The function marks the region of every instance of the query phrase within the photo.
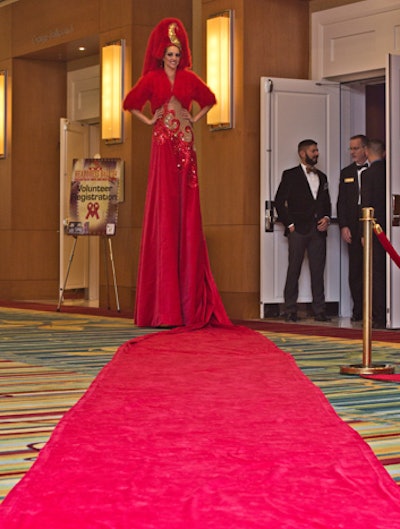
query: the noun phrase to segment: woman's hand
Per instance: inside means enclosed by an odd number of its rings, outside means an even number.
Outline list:
[[[194,119],[191,113],[186,109],[182,109],[182,114],[181,112],[182,118],[187,120],[191,123],[194,123]]]
[[[207,114],[207,112],[212,108],[212,104],[204,107],[194,116],[186,109],[182,109],[182,117],[190,121],[190,123],[194,124],[198,122],[203,116]]]
[[[163,109],[164,108],[160,107],[155,112],[149,123],[151,125],[153,125],[156,121],[162,117],[163,113]]]
[[[155,111],[154,115],[150,118],[143,113],[142,111],[138,110],[133,110],[131,111],[133,115],[137,117],[139,120],[148,125],[153,125],[158,119],[162,117],[163,113],[163,108],[161,107]]]

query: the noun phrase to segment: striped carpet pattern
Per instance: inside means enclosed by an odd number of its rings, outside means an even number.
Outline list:
[[[158,330],[138,329],[127,319],[20,309],[0,309],[0,501],[28,470],[59,420],[79,399],[103,366],[108,363],[119,346],[130,338]],[[400,385],[340,375],[340,365],[359,364],[362,357],[362,343],[354,340],[307,335],[259,331],[292,355],[302,370],[325,394],[339,415],[362,435],[395,480],[400,484]],[[376,342],[373,346],[373,361],[399,365],[398,354],[400,346],[396,343]]]
[[[13,487],[32,465],[39,451],[63,415],[78,401],[100,370],[112,357],[119,345],[134,337],[151,331],[137,329],[130,320],[68,314],[12,309],[0,309],[0,500]]]
[[[341,418],[352,426],[366,441],[395,481],[400,484],[400,384],[366,379],[361,377],[340,374],[340,366],[357,365],[362,364],[363,343],[359,341],[315,336],[278,333],[263,333],[279,347],[292,355],[301,369],[323,392]],[[396,372],[400,372],[400,343],[372,342],[372,362],[378,364],[390,364],[395,366]]]

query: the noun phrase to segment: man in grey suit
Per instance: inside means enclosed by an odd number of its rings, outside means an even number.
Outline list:
[[[285,316],[287,321],[297,321],[297,311],[298,283],[304,257],[307,250],[311,279],[312,301],[312,307],[316,321],[330,321],[326,314],[324,284],[324,274],[326,258],[326,239],[331,213],[331,203],[326,175],[315,167],[317,163],[319,154],[317,142],[311,139],[304,139],[298,145],[299,165],[290,169],[283,171],[282,178],[275,197],[275,204],[278,215],[278,220],[284,224],[289,248],[287,276],[284,290],[285,308]]]

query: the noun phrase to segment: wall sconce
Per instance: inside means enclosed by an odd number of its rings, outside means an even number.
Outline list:
[[[123,112],[122,108],[123,88],[124,53],[125,45],[125,41],[121,40],[105,45],[102,49],[101,73],[102,77],[102,110],[101,114],[102,118],[101,128],[102,132],[102,138],[107,144],[122,143],[123,139]]]
[[[0,70],[0,158],[6,158],[6,149],[7,113],[7,72],[4,70]]]
[[[228,129],[233,127],[233,111],[232,82],[233,78],[232,71],[232,32],[232,25],[233,15],[232,10],[226,10],[207,19],[206,24],[207,73],[207,84],[215,94],[217,99],[217,103],[207,114],[207,124],[210,125],[212,130]]]

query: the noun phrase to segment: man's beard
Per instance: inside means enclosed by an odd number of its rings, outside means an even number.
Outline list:
[[[308,156],[309,155],[306,155],[305,160],[307,165],[313,166],[317,164],[318,159],[313,159]]]

